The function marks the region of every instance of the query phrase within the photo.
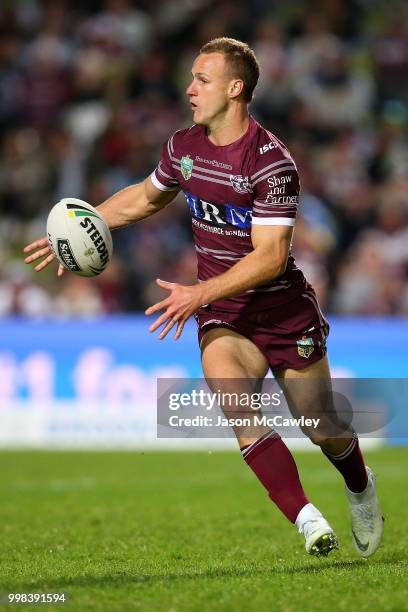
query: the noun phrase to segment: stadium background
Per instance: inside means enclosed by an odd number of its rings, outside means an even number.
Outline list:
[[[1,0],[0,9],[0,415],[1,560],[0,607],[7,602],[6,593],[66,593],[73,610],[242,611],[326,611],[329,605],[343,612],[407,611],[406,570],[407,447],[391,447],[407,439],[406,378],[408,291],[408,139],[408,8],[406,0],[147,0],[135,1]],[[200,366],[194,321],[189,323],[180,342],[160,342],[148,334],[143,308],[156,300],[155,276],[187,283],[195,280],[195,253],[191,243],[189,218],[182,197],[153,219],[114,234],[115,258],[101,278],[86,280],[67,274],[57,280],[54,268],[37,275],[23,263],[22,246],[43,234],[48,209],[62,196],[76,196],[96,204],[125,185],[142,179],[155,167],[163,140],[191,120],[183,92],[197,48],[211,37],[228,34],[248,41],[256,49],[263,71],[252,113],[289,145],[300,168],[303,189],[295,245],[296,259],[315,286],[332,327],[328,350],[336,376],[400,378],[389,398],[400,410],[387,426],[385,446],[365,451],[366,462],[376,471],[386,526],[384,545],[369,562],[357,558],[352,548],[347,510],[340,477],[319,454],[294,450],[306,492],[337,530],[342,548],[326,560],[306,558],[300,536],[273,507],[237,452],[212,452],[208,441],[180,440],[170,453],[165,440],[156,440],[156,376],[199,376]]]
[[[155,442],[155,382],[157,376],[198,376],[201,372],[193,322],[177,345],[169,337],[163,344],[149,336],[142,310],[161,296],[154,282],[155,277],[186,283],[195,281],[196,265],[188,211],[181,195],[162,214],[114,234],[115,255],[106,273],[95,279],[83,279],[66,273],[61,281],[52,268],[38,275],[23,263],[22,246],[43,234],[48,209],[63,196],[78,196],[96,205],[116,191],[149,175],[159,158],[161,146],[171,132],[192,122],[184,94],[192,60],[201,44],[218,35],[230,35],[250,42],[259,57],[262,74],[251,109],[256,118],[288,144],[300,169],[302,193],[294,250],[297,261],[316,288],[322,308],[328,313],[333,329],[328,347],[335,376],[404,378],[408,340],[408,199],[408,26],[407,3],[360,0],[317,0],[285,2],[262,0],[189,0],[80,2],[26,0],[2,3],[0,10],[0,262],[0,397],[2,402],[0,445],[5,446],[130,446]]]

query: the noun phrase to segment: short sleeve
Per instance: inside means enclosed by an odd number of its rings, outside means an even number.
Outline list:
[[[179,190],[180,186],[176,174],[175,169],[173,164],[177,161],[174,154],[173,141],[174,135],[162,146],[162,152],[160,161],[150,177],[155,187],[162,191],[168,191]]]
[[[295,165],[293,161],[289,156],[274,162],[256,171],[251,177],[251,181],[254,195],[252,222],[253,225],[279,225],[294,226],[298,207],[300,187],[298,173]]]

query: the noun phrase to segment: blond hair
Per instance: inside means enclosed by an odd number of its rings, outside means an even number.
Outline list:
[[[249,103],[252,99],[254,90],[257,84],[259,77],[259,65],[254,52],[246,43],[232,38],[220,37],[212,40],[205,44],[200,50],[200,54],[219,53],[223,54],[227,63],[230,67],[233,78],[238,78],[242,80],[244,84],[243,90],[241,95],[244,100]]]

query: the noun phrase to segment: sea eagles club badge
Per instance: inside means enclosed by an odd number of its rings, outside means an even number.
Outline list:
[[[230,181],[234,190],[238,193],[242,194],[250,192],[249,177],[247,176],[243,177],[242,175],[230,175]]]
[[[187,156],[183,156],[181,159],[180,166],[182,174],[185,180],[189,180],[192,177],[193,161],[188,154]]]

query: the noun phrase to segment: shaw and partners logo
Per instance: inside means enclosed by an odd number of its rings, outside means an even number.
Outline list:
[[[267,180],[269,188],[266,198],[265,203],[270,204],[292,205],[296,206],[298,203],[298,195],[287,195],[287,185],[292,183],[292,175],[285,175],[280,177],[274,176],[268,178]]]
[[[201,199],[185,191],[184,193],[188,204],[193,217],[217,226],[231,225],[238,228],[250,228],[252,223],[252,209],[239,207],[229,204],[215,204]]]

